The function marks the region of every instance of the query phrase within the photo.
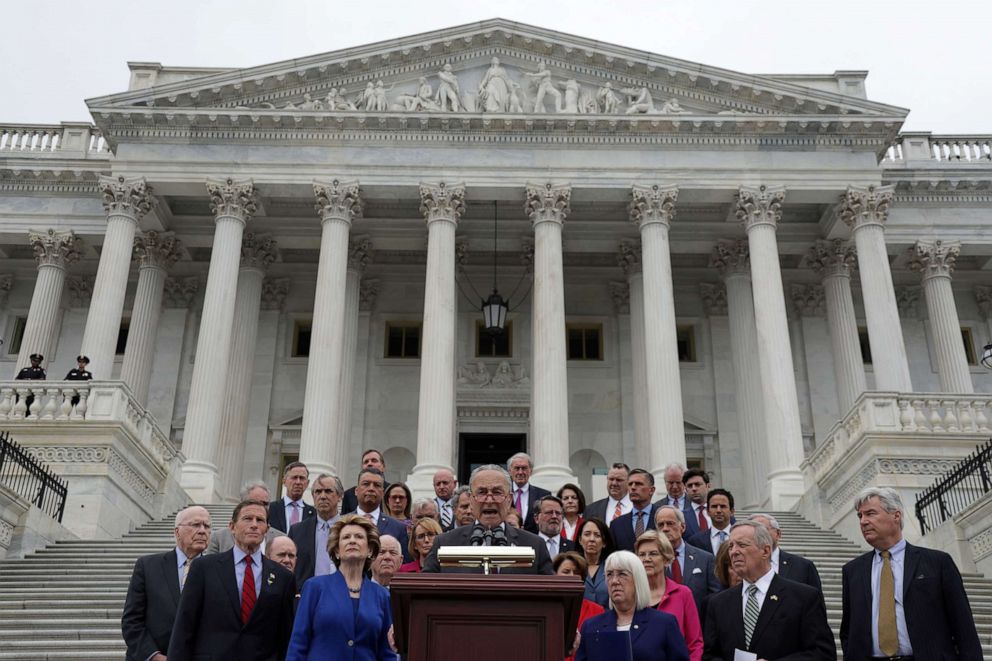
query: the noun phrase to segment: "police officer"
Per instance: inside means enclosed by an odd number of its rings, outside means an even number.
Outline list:
[[[29,358],[31,363],[30,367],[22,368],[15,378],[18,380],[43,380],[47,379],[47,374],[45,369],[40,366],[44,358],[41,354],[33,353]]]
[[[90,380],[93,378],[91,372],[87,371],[86,368],[91,360],[86,355],[79,355],[77,358],[77,368],[71,369],[65,377],[65,380]]]

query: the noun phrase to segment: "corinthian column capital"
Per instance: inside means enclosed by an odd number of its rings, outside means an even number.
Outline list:
[[[29,232],[28,239],[39,267],[49,265],[62,268],[79,259],[82,242],[72,231],[57,231],[49,228],[46,232]]]
[[[841,239],[833,240],[819,240],[808,252],[805,258],[806,265],[813,269],[821,278],[835,276],[850,277],[851,273],[856,266],[856,251],[855,246]]]
[[[527,184],[526,189],[526,195],[525,210],[534,225],[544,222],[555,222],[562,225],[570,211],[570,201],[571,189],[570,185],[555,185],[549,182],[543,185]]]
[[[839,218],[853,230],[870,225],[884,226],[894,196],[894,185],[886,186],[870,186],[866,188],[849,186],[846,192],[842,195],[838,211]]]
[[[147,186],[146,181],[143,177],[126,177],[119,175],[115,177],[102,175],[99,179],[98,184],[102,199],[103,205],[108,215],[123,215],[138,221],[155,206],[156,201],[151,192],[151,187]]]
[[[642,269],[641,254],[641,247],[639,242],[635,241],[624,240],[619,243],[619,250],[617,258],[618,264],[623,271],[625,276],[629,278],[632,276],[640,274]]]
[[[629,210],[631,221],[640,226],[655,223],[662,223],[668,226],[674,218],[676,212],[675,205],[678,195],[678,186],[662,187],[655,185],[649,187],[634,184],[632,188],[632,200],[629,206]]]
[[[182,249],[182,245],[172,232],[160,233],[153,231],[149,231],[135,237],[134,242],[133,259],[138,262],[141,267],[153,267],[168,269],[178,260]]]
[[[315,209],[322,221],[334,219],[344,221],[350,224],[353,220],[362,216],[363,206],[360,187],[358,181],[342,182],[336,179],[328,182],[316,180],[312,183],[316,200]]]
[[[744,226],[746,230],[761,225],[768,225],[776,227],[782,216],[781,206],[785,198],[786,192],[785,187],[778,187],[770,188],[762,184],[759,188],[740,187],[736,197],[736,217]]]
[[[799,284],[793,284],[790,293],[793,305],[797,313],[802,316],[823,316],[825,313],[825,292],[822,285],[814,284],[809,285]]]
[[[444,181],[437,184],[421,183],[419,190],[421,201],[420,210],[428,224],[435,221],[440,220],[451,222],[457,224],[465,208],[465,185],[461,184],[447,185]]]
[[[270,311],[275,310],[282,310],[289,292],[291,281],[287,278],[273,279],[269,278],[265,278],[262,283],[261,298],[261,309]]]
[[[733,275],[750,275],[749,243],[745,238],[738,240],[722,240],[716,244],[710,256],[709,267],[717,269],[723,279]]]
[[[206,185],[210,201],[210,207],[216,218],[225,217],[231,217],[246,223],[252,218],[257,209],[256,196],[256,190],[252,180],[236,180],[229,178],[225,180],[207,179]]]
[[[249,268],[263,271],[278,258],[277,242],[269,235],[248,232],[243,236],[241,250],[241,268]]]
[[[909,268],[920,273],[923,282],[933,277],[944,277],[949,278],[955,267],[956,260],[960,252],[960,241],[947,242],[939,240],[929,241],[920,239],[910,250]]]

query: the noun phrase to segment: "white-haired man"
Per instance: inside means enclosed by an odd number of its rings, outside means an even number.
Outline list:
[[[312,482],[311,489],[316,515],[305,519],[291,527],[289,534],[297,546],[298,558],[294,572],[299,590],[309,578],[335,573],[336,568],[327,551],[327,542],[331,527],[339,518],[338,509],[344,490],[341,481],[335,475],[321,474]]]
[[[749,516],[749,520],[756,521],[764,526],[772,538],[773,548],[771,559],[772,568],[779,576],[808,585],[822,592],[822,584],[818,571],[813,562],[801,556],[784,551],[780,546],[782,535],[780,526],[776,518],[769,514],[762,513]]]
[[[507,468],[513,483],[510,505],[520,514],[524,529],[534,535],[538,534],[538,527],[532,506],[545,496],[550,495],[550,492],[529,482],[533,468],[533,462],[529,455],[523,452],[518,452],[507,461]]]
[[[233,535],[229,527],[220,527],[212,531],[209,544],[204,554],[222,553],[231,550],[235,544]],[[252,481],[245,484],[240,493],[240,501],[255,500],[268,501],[270,492],[266,484],[262,481]],[[263,540],[261,548],[264,555],[268,544],[275,538],[287,534],[279,529],[270,526],[267,531]]]
[[[943,552],[908,544],[903,537],[904,510],[900,495],[893,489],[872,487],[862,491],[854,502],[863,538],[874,549],[847,563],[842,570],[842,616],[840,636],[845,661],[863,661],[876,658],[932,659],[983,659],[983,652],[961,576],[950,556]]]

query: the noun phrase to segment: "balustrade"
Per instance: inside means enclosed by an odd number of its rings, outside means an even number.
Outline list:
[[[22,125],[0,126],[0,156],[16,155],[23,157],[39,156],[63,152],[68,149],[79,150],[89,156],[106,156],[110,154],[109,146],[96,126],[72,125],[76,128],[75,133],[82,142],[71,146],[67,144],[67,125]],[[79,126],[83,126],[83,131],[79,132]]]
[[[905,143],[906,137],[901,135],[886,151],[882,161],[889,163],[902,163],[913,160],[929,160],[956,164],[965,163],[986,163],[992,161],[992,135],[929,135],[922,137],[916,133],[917,138],[926,142],[922,151],[918,148],[908,149]]]

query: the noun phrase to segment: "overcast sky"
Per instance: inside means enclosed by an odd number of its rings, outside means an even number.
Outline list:
[[[90,120],[84,99],[127,90],[127,61],[156,61],[168,66],[249,67],[499,17],[607,42],[748,73],[831,73],[836,70],[869,69],[868,92],[870,99],[911,109],[905,130],[928,130],[937,133],[992,133],[992,77],[990,43],[992,32],[992,0],[663,0],[506,0],[502,2],[299,0],[5,0],[0,23],[0,124]]]

